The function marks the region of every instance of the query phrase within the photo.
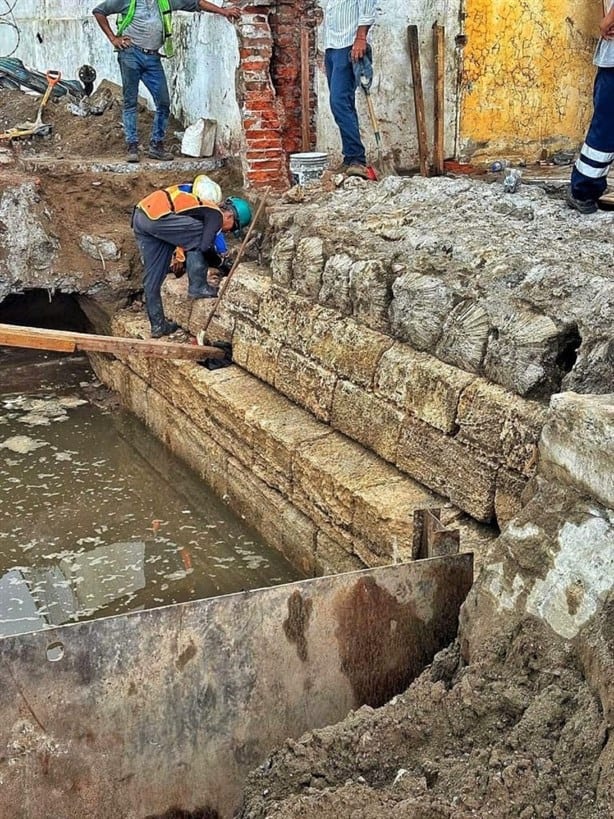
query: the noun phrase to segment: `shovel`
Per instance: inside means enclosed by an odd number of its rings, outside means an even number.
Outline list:
[[[373,129],[378,159],[378,165],[380,172],[386,175],[396,175],[396,171],[392,165],[384,160],[383,153],[381,136],[378,121],[376,116],[370,91],[373,78],[373,72],[371,60],[371,49],[369,45],[366,55],[361,59],[354,63],[354,72],[357,83],[361,88],[365,95],[371,125]]]
[[[43,110],[46,105],[54,87],[61,80],[61,72],[52,70],[47,72],[46,76],[48,84],[38,109],[36,120],[33,122],[26,122],[0,134],[0,140],[10,140],[18,138],[23,138],[31,136],[47,136],[51,134],[52,130],[52,125],[43,123],[42,118]]]

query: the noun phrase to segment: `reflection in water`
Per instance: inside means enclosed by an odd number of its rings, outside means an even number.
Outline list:
[[[47,353],[44,391],[35,394],[15,394],[2,367],[0,387],[0,636],[5,636],[90,618],[201,598],[295,580],[301,575],[275,551],[264,546],[191,471],[164,449],[135,418],[119,410],[102,409],[86,363],[75,361],[80,383],[65,393],[66,367],[64,359],[60,383],[54,383]]]

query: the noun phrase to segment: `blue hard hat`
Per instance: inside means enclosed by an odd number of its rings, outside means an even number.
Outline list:
[[[248,202],[244,199],[232,196],[226,199],[223,205],[229,208],[233,214],[235,222],[234,230],[236,231],[248,226],[252,219],[252,209]]]

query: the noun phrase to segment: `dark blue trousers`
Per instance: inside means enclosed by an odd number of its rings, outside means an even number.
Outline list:
[[[153,329],[161,327],[165,320],[161,295],[161,288],[164,280],[169,271],[171,259],[175,248],[179,246],[188,251],[199,249],[203,235],[203,222],[187,215],[171,213],[157,220],[150,220],[140,209],[135,209],[133,220],[133,229],[144,267],[144,289],[146,308]]]
[[[143,82],[151,94],[156,108],[150,139],[152,143],[163,142],[170,113],[170,98],[167,83],[160,56],[158,55],[145,54],[133,45],[118,51],[118,60],[122,79],[123,101],[123,124],[126,143],[130,145],[138,143],[137,116],[139,82]]]
[[[366,165],[366,154],[361,138],[355,100],[356,86],[353,68],[350,58],[351,46],[340,49],[327,49],[325,53],[325,67],[329,90],[330,107],[334,118],[340,132],[344,161],[346,165],[355,164]]]
[[[594,110],[592,120],[580,155],[572,172],[571,181],[572,194],[576,199],[596,201],[605,192],[607,185],[607,175],[611,164],[614,159],[614,68],[599,68],[595,79],[593,96]]]

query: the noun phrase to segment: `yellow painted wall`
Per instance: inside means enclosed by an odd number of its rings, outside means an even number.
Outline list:
[[[459,147],[461,157],[485,160],[497,156],[534,160],[564,148],[575,148],[582,142],[592,111],[592,86],[594,78],[592,55],[598,34],[598,24],[601,17],[601,0],[465,0],[465,32],[467,39],[462,58],[460,98]]]

